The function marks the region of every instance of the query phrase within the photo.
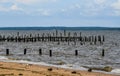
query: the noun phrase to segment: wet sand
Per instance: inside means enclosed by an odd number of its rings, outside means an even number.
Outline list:
[[[76,70],[72,70],[60,68],[53,67],[47,66],[41,66],[43,65],[39,66],[41,65],[26,64],[20,63],[6,62],[0,62],[0,76],[117,76],[115,75],[107,74],[96,72],[91,72]]]

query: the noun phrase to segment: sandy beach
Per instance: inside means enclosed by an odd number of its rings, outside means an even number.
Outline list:
[[[95,72],[91,72],[76,70],[72,70],[60,68],[53,67],[47,66],[42,66],[30,64],[17,63],[9,62],[0,62],[0,76],[115,76],[117,75],[113,75],[101,73]]]

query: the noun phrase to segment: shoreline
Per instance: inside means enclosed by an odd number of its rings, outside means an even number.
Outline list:
[[[7,74],[5,75],[10,74],[15,74],[11,76],[15,76],[21,74],[23,75],[21,76],[28,76],[26,75],[31,76],[117,76],[119,75],[107,74],[100,72],[90,72],[83,70],[77,70],[66,68],[57,67],[53,66],[41,65],[34,64],[24,63],[14,62],[10,62],[0,61],[0,75],[5,74],[3,75]]]
[[[0,56],[0,62],[12,63],[23,64],[27,64],[41,66],[53,67],[58,68],[64,69],[75,70],[88,71],[89,68],[93,68],[92,71],[93,72],[98,72],[106,74],[119,75],[120,75],[120,69],[118,68],[112,68],[111,72],[106,71],[104,70],[100,70],[105,67],[95,67],[97,68],[96,70],[94,66],[92,67],[86,66],[88,65],[84,66],[80,66],[71,64],[55,64],[57,65],[53,64],[49,64],[44,62],[34,62],[26,60],[22,60],[10,59],[12,58],[9,59],[8,57],[4,56]],[[108,67],[109,67],[109,66],[108,65]]]

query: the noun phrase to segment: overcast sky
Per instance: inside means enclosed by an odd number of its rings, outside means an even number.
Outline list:
[[[21,26],[19,27],[26,26],[73,26],[93,26],[116,27],[120,27],[120,0],[0,0],[0,27],[12,27]]]

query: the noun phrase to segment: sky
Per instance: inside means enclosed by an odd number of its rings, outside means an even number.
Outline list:
[[[75,27],[73,26],[80,27],[92,26],[103,27],[120,27],[120,0],[0,0],[0,27],[15,27],[40,26],[64,26]]]

